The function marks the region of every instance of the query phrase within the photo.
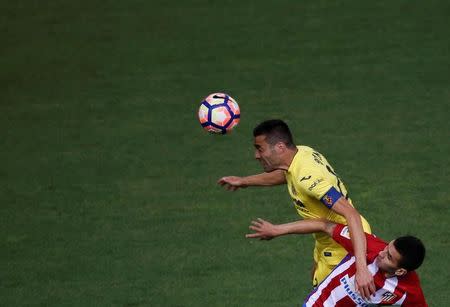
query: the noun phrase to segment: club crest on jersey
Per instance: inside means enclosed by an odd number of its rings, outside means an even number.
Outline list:
[[[396,295],[388,291],[387,291],[381,296],[381,300],[383,303],[387,303],[390,302],[396,298]]]

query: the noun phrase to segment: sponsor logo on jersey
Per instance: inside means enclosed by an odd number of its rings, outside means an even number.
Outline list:
[[[351,282],[347,274],[340,279],[341,283],[344,287],[345,290],[348,295],[357,305],[358,306],[367,307],[369,306],[365,300],[354,291],[354,286]]]
[[[383,303],[385,302],[387,303],[391,301],[396,298],[396,295],[388,291],[387,291],[382,295],[381,299]]]
[[[324,181],[324,179],[322,178],[318,178],[320,179],[315,180],[312,184],[308,189],[310,191],[312,191],[319,183]]]

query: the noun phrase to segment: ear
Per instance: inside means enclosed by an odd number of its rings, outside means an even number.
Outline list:
[[[398,277],[403,276],[407,273],[407,270],[403,268],[400,268],[395,271],[395,275]]]
[[[280,151],[284,151],[286,148],[286,147],[285,143],[281,142],[277,142],[279,143],[276,143],[275,147]]]

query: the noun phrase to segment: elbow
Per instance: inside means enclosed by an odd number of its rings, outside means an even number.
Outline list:
[[[333,236],[333,233],[336,226],[336,224],[332,222],[328,221],[327,220],[324,224],[324,227],[322,231],[326,233],[331,237]]]
[[[351,219],[360,219],[360,214],[354,207],[349,204],[347,208],[346,208],[342,214],[346,219],[347,221]]]
[[[318,218],[316,219],[311,219],[310,222],[314,229],[314,232],[321,232],[325,233],[331,236],[336,225],[335,223],[327,219],[323,218]]]
[[[332,210],[344,217],[347,221],[348,222],[355,219],[360,217],[360,215],[358,211],[343,197],[340,197],[336,202],[332,208]]]
[[[357,218],[359,219],[360,217],[360,215],[358,211],[353,207],[351,207],[348,211],[347,215],[350,217]]]

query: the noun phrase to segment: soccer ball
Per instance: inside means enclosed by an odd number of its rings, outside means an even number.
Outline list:
[[[198,116],[200,123],[204,129],[211,133],[225,134],[230,132],[239,122],[240,118],[240,111],[239,106],[235,100],[225,93],[213,93],[206,97],[201,104],[198,112]]]

